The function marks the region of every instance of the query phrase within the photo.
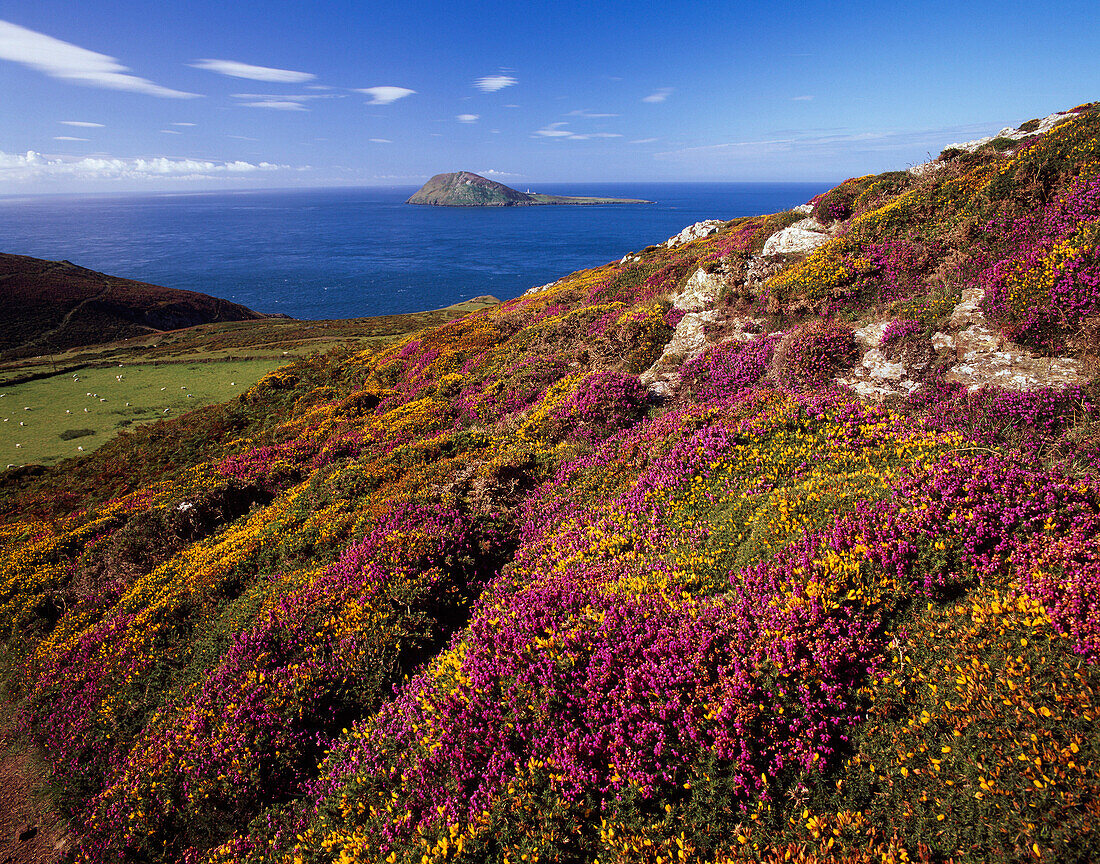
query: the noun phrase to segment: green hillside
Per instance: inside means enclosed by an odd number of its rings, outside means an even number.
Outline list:
[[[149,425],[57,467],[8,472],[0,486],[0,619],[8,693],[47,765],[54,805],[71,821],[71,859],[86,862],[715,862],[1088,861],[1100,858],[1100,385],[1100,106],[1094,102],[952,150],[915,169],[851,179],[794,211],[692,226],[676,238],[391,342],[296,357],[230,400]]]

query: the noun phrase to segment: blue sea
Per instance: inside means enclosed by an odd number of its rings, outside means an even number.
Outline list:
[[[213,193],[14,197],[0,198],[0,252],[62,260],[115,276],[217,295],[265,313],[284,313],[299,319],[345,318],[433,309],[489,293],[503,300],[587,266],[597,266],[671,237],[689,224],[708,218],[724,219],[786,210],[829,188],[829,184],[663,183],[539,185],[534,191],[552,194],[644,198],[655,204],[500,208],[447,208],[404,205],[416,187],[243,191]]]

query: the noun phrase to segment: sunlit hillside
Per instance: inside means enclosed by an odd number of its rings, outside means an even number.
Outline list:
[[[71,820],[75,861],[260,862],[1086,861],[1100,859],[1100,472],[1100,104],[1046,118],[907,171],[851,179],[796,211],[695,226],[672,239],[378,349],[296,358],[229,402],[155,425],[36,476],[9,472],[0,488],[0,616],[10,694],[49,764],[56,803]]]

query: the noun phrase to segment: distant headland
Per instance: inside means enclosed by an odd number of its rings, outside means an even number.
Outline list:
[[[654,202],[640,199],[564,196],[523,192],[468,171],[434,175],[405,203],[440,206],[522,206],[545,205],[591,205],[625,203],[633,204]]]
[[[271,317],[229,301],[198,292],[175,289],[106,275],[65,261],[49,261],[20,255],[0,254],[0,299],[10,314],[0,318],[0,360],[64,351],[73,348],[214,322],[261,320]]]

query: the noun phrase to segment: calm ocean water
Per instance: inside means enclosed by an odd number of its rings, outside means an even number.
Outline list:
[[[0,251],[74,263],[112,275],[220,296],[264,312],[279,312],[303,319],[342,318],[434,309],[487,293],[505,300],[573,271],[604,263],[668,238],[687,225],[708,218],[724,219],[786,210],[829,188],[827,184],[739,184],[601,184],[539,185],[535,191],[556,194],[644,198],[657,202],[651,205],[553,206],[510,208],[448,208],[408,206],[403,203],[416,187],[269,191],[128,196],[56,196],[0,198]]]

